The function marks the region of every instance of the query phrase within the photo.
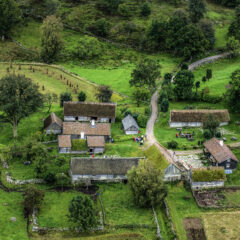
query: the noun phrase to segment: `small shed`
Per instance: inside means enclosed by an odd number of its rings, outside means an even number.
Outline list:
[[[88,136],[87,139],[87,143],[89,151],[89,153],[95,153],[95,154],[99,153],[103,153],[105,149],[105,140],[103,136]]]
[[[135,119],[134,119],[130,114],[126,116],[122,121],[123,127],[125,134],[129,135],[134,134],[138,134],[139,130],[139,127]]]
[[[217,166],[224,167],[226,173],[231,173],[231,170],[236,169],[239,161],[237,158],[229,148],[224,144],[223,140],[219,140],[215,138],[212,138],[204,143],[204,148],[205,146],[204,152],[210,159],[211,162],[213,166]]]
[[[173,163],[171,164],[165,169],[164,174],[164,181],[169,182],[180,180],[181,180],[182,176],[182,174],[181,169],[175,164]]]
[[[44,129],[46,132],[46,134],[61,134],[62,130],[63,123],[61,119],[60,118],[56,116],[56,114],[52,112],[44,121]]]
[[[71,151],[72,145],[71,136],[69,135],[59,135],[58,138],[58,143],[59,153],[70,153]]]

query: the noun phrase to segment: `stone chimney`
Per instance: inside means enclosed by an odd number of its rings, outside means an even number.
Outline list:
[[[94,128],[95,128],[95,120],[91,120],[91,127]]]

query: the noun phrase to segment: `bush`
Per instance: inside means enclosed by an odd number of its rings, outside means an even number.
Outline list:
[[[86,93],[82,91],[78,94],[78,101],[83,102],[86,100]]]
[[[217,139],[218,138],[221,138],[221,132],[218,131],[216,134]]]
[[[197,182],[201,182],[225,180],[226,178],[225,172],[223,168],[209,168],[207,169],[196,169],[192,171],[192,177],[193,181]]]
[[[151,114],[151,108],[149,107],[145,107],[144,112],[146,116],[150,116]]]
[[[118,14],[121,16],[126,17],[130,17],[131,15],[131,11],[130,7],[126,4],[120,4],[118,7]]]
[[[89,27],[89,30],[95,34],[101,37],[105,37],[108,36],[110,28],[110,24],[106,19],[102,18],[100,19],[99,19],[93,24]]]
[[[140,12],[141,16],[146,17],[150,15],[151,13],[151,9],[148,3],[146,1],[141,7]]]
[[[46,182],[48,184],[54,184],[56,181],[56,177],[55,173],[49,172],[44,176],[45,183]]]
[[[212,135],[210,130],[206,129],[205,131],[204,129],[203,135],[205,139],[209,139],[212,138]]]
[[[168,148],[175,149],[178,147],[178,143],[175,141],[173,140],[169,142],[168,141],[167,146]]]
[[[75,151],[86,151],[88,150],[87,145],[87,144],[86,140],[80,139],[73,139],[72,142],[72,150]]]
[[[143,115],[139,115],[137,119],[138,126],[139,125],[141,128],[145,128],[148,120],[147,116]]]

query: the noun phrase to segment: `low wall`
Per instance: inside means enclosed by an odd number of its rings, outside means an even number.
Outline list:
[[[191,189],[194,190],[205,189],[216,188],[220,188],[224,187],[224,181],[215,181],[211,182],[192,182],[191,185]]]

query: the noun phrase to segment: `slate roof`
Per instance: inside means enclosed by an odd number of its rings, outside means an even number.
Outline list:
[[[64,116],[80,116],[99,117],[104,117],[115,118],[116,116],[116,104],[114,103],[106,103],[88,102],[64,102]]]
[[[213,114],[215,118],[219,120],[221,122],[229,122],[230,120],[230,118],[228,110],[224,109],[226,110],[172,110],[170,113],[170,121],[173,122],[202,122],[206,119],[209,114]]]
[[[71,164],[70,168],[73,175],[126,175],[128,171],[129,170],[134,166],[138,166],[139,158],[72,158],[71,160]]]
[[[103,136],[88,136],[87,139],[87,143],[88,147],[104,147],[105,145],[105,140]]]
[[[211,154],[218,163],[221,163],[225,161],[230,158],[238,162],[238,160],[237,158],[227,146],[223,143],[223,146],[220,145],[220,141],[215,138],[212,138],[204,143],[204,146]]]
[[[62,127],[63,122],[62,121],[59,117],[58,118],[54,112],[52,112],[44,121],[44,129],[48,128],[52,123],[56,123],[58,126]]]
[[[129,128],[133,126],[137,128],[138,130],[139,128],[139,127],[135,119],[129,114],[130,115],[127,115],[122,121],[122,125],[123,123],[124,130],[128,130]]]
[[[111,134],[111,124],[107,123],[95,123],[95,127],[92,127],[90,123],[71,122],[63,122],[63,134],[70,135],[81,135],[81,132],[85,132],[83,133],[87,136],[110,136]]]
[[[71,136],[69,135],[59,135],[58,138],[58,147],[61,148],[71,148],[72,146],[71,140]]]

